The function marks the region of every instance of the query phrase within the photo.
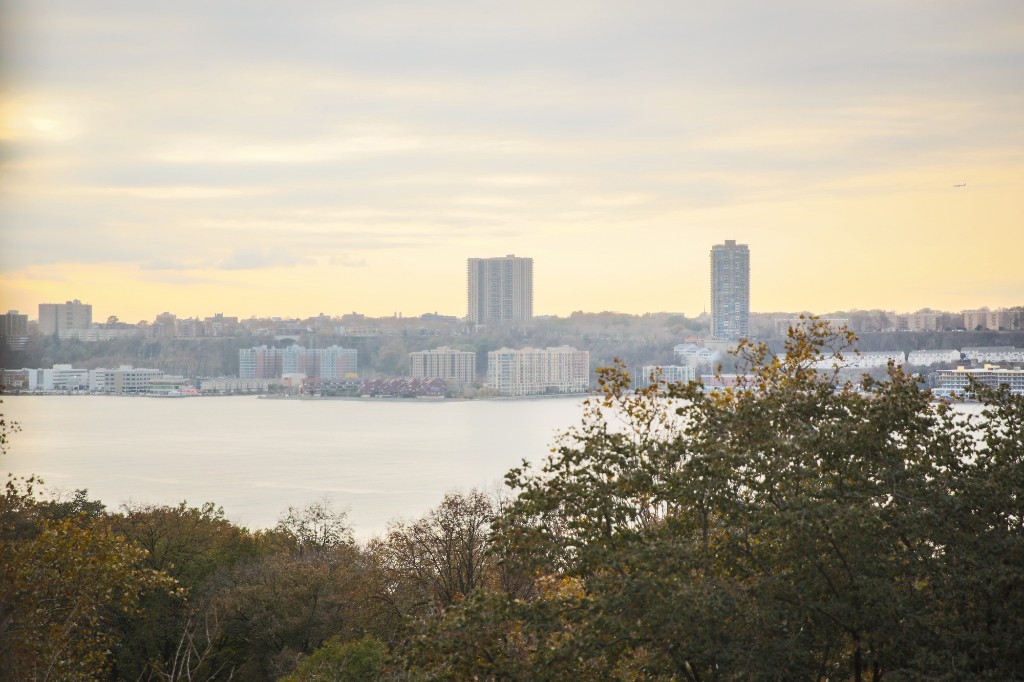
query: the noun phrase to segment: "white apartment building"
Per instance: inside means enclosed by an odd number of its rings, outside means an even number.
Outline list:
[[[938,370],[939,391],[946,393],[961,394],[968,392],[970,388],[970,379],[989,387],[996,388],[1002,385],[1007,385],[1012,393],[1018,395],[1024,395],[1024,369],[1004,369],[997,366],[985,364],[983,368],[967,369],[962,366],[952,370]]]
[[[439,378],[451,385],[464,386],[471,384],[475,381],[476,361],[476,353],[471,351],[463,351],[446,347],[409,353],[410,365],[410,373],[413,378],[426,379],[432,379]]]
[[[694,366],[687,365],[685,366],[673,365],[659,366],[650,365],[646,366],[642,366],[638,375],[634,377],[637,388],[643,388],[650,385],[652,375],[657,377],[662,383],[687,383],[696,379],[696,370]]]
[[[514,396],[581,393],[589,390],[589,351],[581,351],[569,346],[561,346],[544,349],[529,348],[519,349],[502,348],[488,353],[488,384],[503,395]]]

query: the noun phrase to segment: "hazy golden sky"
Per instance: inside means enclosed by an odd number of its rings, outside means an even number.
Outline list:
[[[0,308],[37,314],[37,304],[78,298],[93,305],[95,318],[151,319],[161,311],[190,315],[422,314],[465,314],[465,259],[514,254],[535,260],[535,312],[564,315],[574,310],[699,312],[707,307],[709,247],[730,238],[750,245],[752,309],[826,312],[849,308],[946,309],[1024,304],[1024,4],[1018,0],[629,2],[430,2],[62,0],[8,0],[2,6],[0,121]]]

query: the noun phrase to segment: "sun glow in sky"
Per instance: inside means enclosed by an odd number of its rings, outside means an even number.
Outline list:
[[[752,309],[821,312],[873,307],[903,311],[1024,305],[1024,4],[1016,0],[865,2],[467,2],[268,2],[11,0],[2,6],[0,115],[0,308],[36,314],[38,304],[78,298],[93,304],[94,318],[148,319],[165,310],[181,315],[423,314],[465,314],[465,258],[513,254],[535,258],[535,312],[564,315],[574,310],[699,312],[707,307],[709,247],[730,238],[750,245]]]

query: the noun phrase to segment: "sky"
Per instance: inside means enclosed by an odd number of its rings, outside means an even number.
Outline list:
[[[903,312],[1024,305],[1024,4],[1018,0],[778,0],[559,2],[268,0],[3,0],[0,17],[0,307],[37,315],[39,303],[79,299],[93,305],[94,319],[151,320],[157,314],[250,316],[466,314],[466,258],[514,255],[534,258],[536,314],[566,315],[575,310],[698,314],[708,308],[709,248],[729,238],[750,245],[752,311],[829,311],[878,308]]]

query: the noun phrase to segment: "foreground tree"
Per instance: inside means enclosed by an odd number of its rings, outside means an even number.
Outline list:
[[[440,678],[597,679],[1012,679],[1023,677],[1024,585],[1024,397],[984,392],[985,410],[975,417],[931,402],[913,378],[892,367],[886,381],[837,386],[834,373],[816,370],[822,360],[840,359],[853,339],[817,323],[791,333],[784,355],[774,356],[762,345],[741,344],[737,357],[748,373],[737,388],[706,394],[699,385],[658,385],[634,392],[622,366],[601,370],[602,395],[588,402],[582,425],[568,434],[538,473],[524,466],[507,477],[520,494],[498,525],[497,545],[506,558],[529,562],[539,579],[536,599],[480,591],[449,609],[419,641],[414,662]]]
[[[59,521],[44,520],[39,531],[30,537],[0,540],[0,552],[4,564],[0,580],[0,678],[15,680],[96,680],[114,663],[111,651],[116,642],[115,622],[120,614],[138,615],[140,599],[147,592],[173,590],[173,581],[168,575],[143,567],[145,551],[127,542],[104,521],[68,518]]]

